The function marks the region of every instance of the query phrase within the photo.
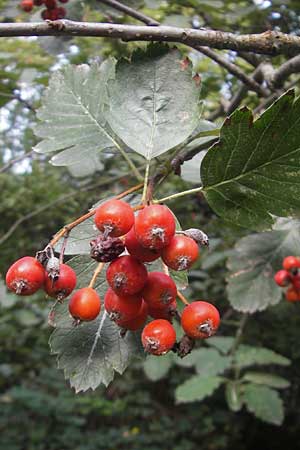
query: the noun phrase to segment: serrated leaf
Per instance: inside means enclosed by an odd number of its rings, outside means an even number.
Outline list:
[[[228,267],[230,271],[227,288],[228,297],[229,301],[233,308],[239,311],[252,313],[256,311],[261,311],[267,308],[268,306],[277,304],[282,299],[282,289],[277,286],[273,279],[274,274],[281,266],[283,258],[290,254],[300,254],[300,221],[291,221],[290,227],[283,230],[261,233],[248,236],[242,239],[236,243],[234,250],[228,260]]]
[[[99,66],[95,64],[91,66],[86,65],[74,66],[69,65],[62,71],[54,73],[50,80],[49,86],[44,95],[41,108],[37,111],[37,116],[40,121],[34,128],[36,136],[43,138],[34,149],[39,153],[61,152],[51,158],[52,165],[76,165],[90,158],[94,160],[100,151],[115,144],[107,131],[106,121],[103,111],[108,101],[107,92],[107,83],[109,79],[113,78],[115,63],[113,59],[108,59]]]
[[[143,368],[146,375],[148,379],[155,382],[165,377],[169,371],[173,363],[173,359],[172,354],[169,353],[160,357],[154,356],[152,355],[148,356],[143,364]]]
[[[1,276],[0,277],[0,308],[9,308],[13,306],[19,301],[20,301],[20,297],[15,294],[14,293],[7,290],[5,283]]]
[[[201,349],[194,350],[193,353],[196,353],[196,360],[195,367],[197,372],[202,376],[211,376],[221,374],[223,374],[225,370],[231,366],[232,358],[227,356],[222,356],[216,349],[208,348],[199,348]]]
[[[203,400],[206,397],[212,395],[215,390],[223,383],[223,379],[219,377],[204,377],[197,375],[199,376],[194,376],[186,381],[182,384],[177,387],[175,393],[176,403],[186,403]]]
[[[241,385],[237,383],[229,381],[226,385],[225,391],[225,395],[227,403],[228,406],[231,411],[236,412],[240,410],[242,408],[243,404],[243,399],[241,391]]]
[[[221,352],[225,354],[227,354],[231,349],[235,338],[227,336],[214,336],[206,340],[207,344],[216,348]]]
[[[248,411],[252,413],[258,418],[268,423],[275,425],[281,425],[283,421],[284,417],[283,403],[279,395],[276,391],[265,386],[260,386],[253,384],[249,384],[244,387],[244,393],[243,397]]]
[[[260,384],[279,389],[284,389],[289,387],[290,386],[290,382],[286,379],[279,376],[268,373],[254,372],[246,372],[243,377],[243,380],[246,381],[256,384]]]
[[[133,54],[131,61],[123,60],[119,61],[116,67],[116,79],[109,85],[110,99],[110,109],[108,113],[109,123],[114,132],[131,148],[149,160],[162,154],[183,142],[195,129],[199,120],[199,101],[200,87],[192,78],[192,68],[190,64],[186,65],[181,64],[182,57],[179,51],[159,44],[150,44],[145,52],[137,49]],[[180,89],[175,88],[180,85]]]
[[[239,367],[242,368],[248,367],[254,365],[266,365],[273,364],[277,365],[286,366],[290,364],[290,360],[287,358],[269,349],[261,347],[254,347],[246,345],[240,345],[236,351],[234,355],[235,364]]]
[[[300,134],[299,130],[300,106],[300,96],[295,102],[293,92],[289,91],[272,104],[253,124],[252,112],[245,108],[235,111],[230,117],[226,119],[221,129],[220,141],[208,151],[201,165],[201,177],[204,188],[204,195],[214,211],[225,219],[244,227],[256,230],[269,228],[274,222],[273,215],[283,217],[297,215],[300,209],[300,185],[298,180],[300,164]]]
[[[139,333],[128,332],[124,338],[120,337],[120,328],[110,320],[103,308],[101,313],[94,321],[82,323],[78,326],[74,326],[73,321],[68,312],[68,301],[57,306],[51,319],[55,329],[50,339],[51,352],[57,355],[58,367],[64,370],[65,376],[69,380],[72,387],[78,392],[96,388],[101,383],[106,386],[113,380],[114,372],[123,373],[134,356],[143,355]],[[67,263],[76,271],[78,279],[77,287],[86,286],[93,273],[93,269],[98,264],[94,262],[87,264],[87,257],[78,256]],[[107,286],[103,271],[97,278],[96,289],[102,299]]]

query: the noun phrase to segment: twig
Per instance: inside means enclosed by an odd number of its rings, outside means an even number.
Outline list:
[[[0,92],[0,96],[9,98],[12,100],[16,100],[23,104],[26,108],[34,113],[36,112],[35,109],[30,103],[23,99],[17,94],[11,94],[3,92]]]
[[[161,25],[157,21],[148,16],[144,15],[144,14],[116,1],[117,0],[98,0],[99,2],[107,5],[114,9],[122,12],[129,16],[138,20],[144,23],[149,26],[156,26]]]
[[[188,301],[181,292],[177,290],[177,296],[185,305],[189,305],[189,302]]]
[[[268,107],[281,95],[286,91],[292,88],[300,82],[300,78],[298,77],[297,79],[290,83],[283,89],[278,90],[273,93],[268,97],[261,102],[253,111],[254,114],[257,114],[264,110]]]
[[[278,69],[273,72],[273,77],[272,75],[271,83],[274,88],[280,88],[283,84],[286,79],[292,74],[300,72],[300,55],[298,55],[293,58],[287,61],[281,65]]]
[[[27,158],[31,158],[33,156],[34,152],[33,150],[31,151],[26,153],[10,161],[6,164],[0,168],[0,173],[4,173],[5,172],[12,166],[16,163],[17,163]]]
[[[168,26],[151,27],[145,26],[121,24],[80,22],[62,19],[64,20],[38,22],[18,23],[0,23],[0,37],[21,36],[89,36],[106,37],[118,39],[125,41],[144,41],[177,42],[190,46],[196,46],[200,45],[218,49],[228,49],[238,51],[251,52],[273,56],[281,54],[292,56],[299,54],[300,50],[300,36],[290,35],[276,31],[269,31],[259,34],[240,34],[240,35],[219,30],[201,30],[189,28],[183,28]]]
[[[88,287],[91,288],[93,288],[95,284],[97,277],[102,270],[105,264],[106,263],[100,262],[97,267],[93,275]]]

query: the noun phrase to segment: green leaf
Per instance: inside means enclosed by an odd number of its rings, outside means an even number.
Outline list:
[[[160,357],[154,356],[152,355],[148,356],[143,364],[143,368],[146,375],[148,379],[155,382],[165,377],[169,371],[173,363],[173,359],[172,354],[169,353]]]
[[[197,375],[189,379],[182,384],[177,387],[175,393],[176,403],[186,403],[203,400],[206,397],[212,395],[215,390],[223,383],[223,379],[219,377],[204,377]]]
[[[149,160],[162,154],[181,143],[191,134],[198,124],[200,115],[199,102],[200,87],[192,78],[192,69],[191,64],[183,65],[180,51],[158,44],[150,44],[145,52],[137,49],[133,54],[131,61],[123,60],[119,61],[116,67],[116,79],[109,84],[110,100],[109,123],[114,132],[131,148]]]
[[[284,417],[283,403],[279,395],[276,391],[265,386],[258,386],[254,384],[248,384],[244,389],[244,400],[248,411],[254,414],[258,418],[265,422],[275,425],[281,425],[283,421]]]
[[[243,405],[243,399],[241,391],[241,386],[239,383],[231,382],[231,381],[226,384],[225,393],[227,404],[230,410],[234,412],[240,411]]]
[[[0,308],[10,308],[15,305],[19,300],[20,302],[20,296],[18,296],[12,292],[7,290],[4,280],[3,280],[0,275]]]
[[[216,348],[221,352],[225,354],[227,354],[231,349],[234,342],[235,337],[214,336],[206,340],[207,344]]]
[[[246,381],[256,384],[260,384],[279,389],[284,389],[289,387],[290,386],[290,382],[286,379],[279,376],[267,373],[253,372],[248,372],[243,375],[243,380]]]
[[[274,222],[274,215],[283,217],[297,215],[300,209],[300,184],[298,179],[300,164],[300,130],[299,126],[300,110],[300,97],[294,101],[294,93],[290,91],[282,96],[253,123],[253,114],[246,108],[235,111],[224,123],[221,130],[220,141],[208,151],[201,165],[201,177],[206,198],[213,210],[225,219],[243,227],[258,230],[269,228]]]
[[[55,73],[50,80],[49,86],[44,95],[41,107],[38,111],[37,116],[40,121],[34,128],[35,135],[44,139],[34,148],[39,153],[59,152],[51,158],[52,165],[65,165],[77,167],[81,163],[87,164],[87,160],[98,161],[98,153],[102,150],[115,144],[108,132],[105,117],[103,113],[104,107],[108,101],[106,88],[108,80],[113,78],[115,63],[113,59],[108,59],[100,66],[95,64],[91,66],[86,65],[74,66],[68,65],[63,71]]]
[[[51,352],[57,355],[58,367],[64,370],[65,378],[69,379],[72,387],[78,392],[96,388],[101,383],[107,386],[113,379],[115,371],[122,374],[134,356],[143,355],[139,333],[128,332],[124,338],[120,337],[120,328],[110,320],[103,308],[99,316],[94,321],[82,323],[78,326],[74,326],[73,321],[68,312],[68,301],[57,306],[51,317],[51,321],[55,328],[50,339]],[[91,278],[96,262],[87,263],[88,257],[79,256],[68,262],[77,273],[78,279],[77,287],[87,286],[87,280]],[[105,277],[105,269],[97,278],[96,289],[102,299],[107,288]]]
[[[199,348],[201,349],[194,350],[193,353],[196,353],[196,357],[197,357],[195,365],[196,371],[202,376],[211,376],[219,374],[223,374],[225,370],[231,366],[231,358],[227,356],[222,356],[216,349],[204,348]]]
[[[290,227],[283,230],[274,231],[251,235],[244,238],[237,242],[234,250],[228,261],[228,266],[230,273],[228,280],[227,291],[229,301],[233,308],[239,311],[252,313],[256,311],[261,311],[272,305],[276,304],[282,299],[282,289],[277,286],[273,279],[274,274],[281,267],[282,259],[289,254],[300,254],[300,221],[290,221]]]
[[[287,358],[269,349],[261,347],[254,347],[246,345],[240,345],[235,353],[234,357],[235,363],[238,367],[243,368],[248,367],[254,365],[266,365],[273,364],[277,365],[286,366],[290,364],[290,360]]]

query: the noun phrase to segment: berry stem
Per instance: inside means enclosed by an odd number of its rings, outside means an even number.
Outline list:
[[[150,161],[149,161],[146,166],[145,173],[144,182],[142,198],[142,203],[144,203],[146,202],[147,192],[147,188],[149,179],[150,165]]]
[[[70,231],[78,225],[94,215],[96,210],[96,208],[94,208],[87,213],[77,219],[64,227],[56,233],[52,240],[47,244],[51,247],[54,247],[59,240],[63,237],[70,233]],[[129,189],[121,193],[114,197],[116,199],[120,199],[138,190],[142,187],[143,187],[143,183],[139,183],[141,184],[136,185]]]
[[[106,263],[100,262],[95,270],[91,280],[88,286],[89,288],[93,288],[95,284],[98,275],[99,275],[103,268],[105,264]]]
[[[195,193],[200,192],[203,190],[203,186],[196,188],[184,191],[177,193],[171,195],[160,199],[154,200],[153,199],[153,203],[157,204],[158,203],[163,203],[166,201],[171,200],[177,198]]]
[[[177,290],[177,295],[180,300],[186,305],[189,305],[190,304],[187,299],[186,299],[182,293]]]
[[[60,265],[63,264],[64,258],[64,254],[66,249],[69,233],[68,231],[67,233],[65,233],[63,242],[62,247],[60,252],[59,261]]]
[[[143,180],[143,178],[138,169],[133,162],[129,157],[127,153],[118,145],[117,146],[117,147],[119,150],[124,159],[125,159],[129,166],[132,170],[135,176],[139,181]]]

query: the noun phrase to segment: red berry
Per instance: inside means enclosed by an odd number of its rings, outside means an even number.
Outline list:
[[[163,205],[150,205],[139,212],[135,220],[135,234],[141,245],[147,248],[158,250],[168,245],[175,233],[175,220],[173,215],[167,207]]]
[[[61,3],[68,3],[69,0],[57,0]]]
[[[290,287],[285,293],[285,297],[287,301],[292,302],[300,301],[300,292],[295,289],[294,287]]]
[[[163,308],[153,308],[149,306],[148,307],[148,313],[152,318],[157,319],[164,319],[170,321],[172,321],[177,311],[177,306],[176,301],[173,301],[173,302]]]
[[[131,295],[136,293],[142,290],[147,280],[147,271],[144,265],[136,259],[131,256],[126,255],[119,257],[110,263],[107,270],[106,275],[107,280],[111,288],[119,295]]]
[[[290,276],[290,280],[288,281],[291,281],[294,288],[295,289],[299,291],[300,291],[300,274],[295,274],[297,275],[292,275]]]
[[[116,237],[121,236],[125,234],[130,230],[134,223],[134,214],[132,209],[130,205],[123,201],[114,199],[107,201],[99,206],[96,210],[95,216],[94,218],[95,224],[99,230],[108,234],[111,236]]]
[[[174,236],[171,241],[167,247],[163,249],[162,254],[162,258],[165,264],[169,267],[177,271],[188,270],[193,264],[197,259],[199,255],[199,249],[197,243],[193,239],[188,237],[184,235],[178,235]]]
[[[220,322],[220,318],[219,313],[215,306],[207,302],[203,301],[196,301],[185,307],[182,313],[181,320],[181,324],[185,332],[190,338],[195,339],[203,339],[207,338],[211,336],[216,332]]]
[[[77,320],[84,321],[91,321],[95,319],[99,315],[101,308],[101,302],[100,298],[97,293],[94,289],[89,287],[85,287],[78,290],[71,298],[69,304],[69,311],[72,316]]]
[[[162,355],[166,353],[171,350],[174,345],[176,341],[176,334],[175,330],[171,324],[167,320],[159,319],[151,322],[144,327],[142,334],[142,343],[144,348],[146,352],[156,355]]]
[[[51,11],[47,9],[46,9],[41,12],[41,16],[43,20],[51,20],[52,14],[51,16]]]
[[[288,271],[295,269],[300,268],[300,259],[294,256],[288,256],[284,258],[283,263],[283,269],[284,269]]]
[[[44,0],[33,0],[34,5],[37,6],[42,6],[40,5],[44,4]]]
[[[56,0],[45,0],[44,2],[46,7],[48,10],[52,10],[56,8],[57,6]]]
[[[283,287],[288,285],[291,281],[291,277],[290,273],[286,270],[279,270],[274,276],[274,280],[277,285]]]
[[[31,295],[37,291],[43,286],[45,279],[46,274],[44,268],[41,263],[34,258],[29,256],[27,256],[18,260],[10,266],[7,272],[6,277],[6,284],[8,288],[16,293],[16,294],[25,296],[26,295]]]
[[[63,7],[59,7],[54,10],[56,14],[56,20],[63,19],[66,15],[66,9]]]
[[[122,323],[122,328],[133,331],[135,331],[139,329],[145,324],[148,314],[148,307],[146,302],[142,301],[142,305],[138,314],[135,318],[129,320]]]
[[[22,0],[20,4],[20,7],[23,11],[27,12],[31,12],[33,8],[33,0]]]
[[[120,327],[126,322],[137,317],[140,311],[142,304],[142,297],[138,295],[126,296],[120,296],[115,293],[112,289],[108,289],[105,295],[104,302],[105,308],[111,320],[115,321]]]
[[[161,272],[152,272],[148,274],[148,278],[144,287],[141,292],[142,296],[151,308],[157,309],[158,308],[163,308],[176,300],[177,290],[175,282],[173,281],[171,277]]]
[[[44,288],[47,294],[51,297],[58,299],[60,301],[69,296],[74,289],[76,285],[76,274],[74,270],[69,266],[65,264],[60,264],[59,278],[53,281],[48,276],[46,279]]]
[[[158,250],[146,248],[141,245],[137,238],[135,234],[134,227],[132,227],[130,231],[126,234],[125,239],[125,245],[128,252],[137,259],[142,262],[151,262],[157,259],[161,256],[161,250]]]

